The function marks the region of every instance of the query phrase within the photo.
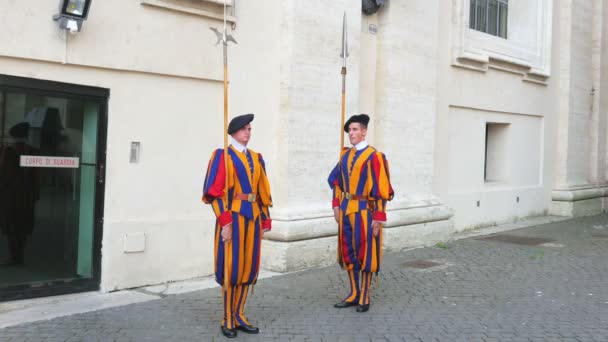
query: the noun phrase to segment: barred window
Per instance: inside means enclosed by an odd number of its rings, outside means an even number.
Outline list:
[[[470,0],[470,16],[469,18],[470,28],[479,31],[507,39],[507,24],[508,4],[508,0]]]

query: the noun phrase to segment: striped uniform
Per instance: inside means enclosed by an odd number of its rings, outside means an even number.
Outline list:
[[[380,265],[382,257],[382,231],[374,238],[371,226],[373,221],[386,222],[386,202],[392,199],[394,194],[390,181],[388,163],[384,154],[368,145],[360,150],[344,148],[339,162],[332,171],[328,180],[329,184],[333,191],[332,207],[340,207],[340,212],[337,261],[348,273],[351,292],[344,300],[350,302],[357,302],[362,305],[370,302],[369,290],[373,273],[377,273],[380,269]]]
[[[241,153],[231,145],[228,150],[228,191],[227,198],[224,191],[226,174],[223,149],[218,149],[213,152],[208,167],[204,185],[203,202],[211,205],[217,218],[215,232],[215,271],[216,281],[223,286],[224,316],[222,323],[226,328],[231,329],[236,326],[249,324],[243,312],[248,293],[249,285],[256,284],[259,268],[262,230],[271,230],[271,221],[268,208],[272,205],[269,184],[262,155],[249,149]],[[232,241],[222,242],[221,233],[221,228],[231,223],[233,231]],[[248,200],[241,197],[252,194],[257,198]]]

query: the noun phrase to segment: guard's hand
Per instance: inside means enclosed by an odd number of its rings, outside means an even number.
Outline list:
[[[382,223],[378,221],[373,221],[372,224],[373,236],[376,237],[377,237],[379,233],[381,228],[382,228]]]
[[[336,222],[339,223],[340,208],[338,207],[334,207],[333,209],[334,213],[334,217]]]
[[[232,239],[232,224],[225,225],[227,226],[222,227],[221,235],[223,243],[224,242],[233,240]]]

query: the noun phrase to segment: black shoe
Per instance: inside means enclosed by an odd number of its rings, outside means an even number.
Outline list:
[[[236,329],[235,328],[229,329],[222,325],[221,327],[221,331],[224,336],[228,338],[235,338],[237,335]]]
[[[237,330],[240,330],[246,333],[251,334],[258,334],[259,332],[259,328],[251,325],[241,325],[236,327]]]
[[[369,310],[369,306],[371,305],[368,304],[364,304],[366,305],[359,305],[356,310],[356,311],[360,313],[367,312]]]
[[[341,301],[341,302],[335,304],[334,307],[337,308],[345,308],[358,305],[356,302]]]

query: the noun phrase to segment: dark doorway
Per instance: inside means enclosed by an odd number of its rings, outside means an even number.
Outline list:
[[[17,299],[99,289],[101,236],[102,232],[105,152],[108,90],[99,88],[1,75],[0,77],[0,300]]]

